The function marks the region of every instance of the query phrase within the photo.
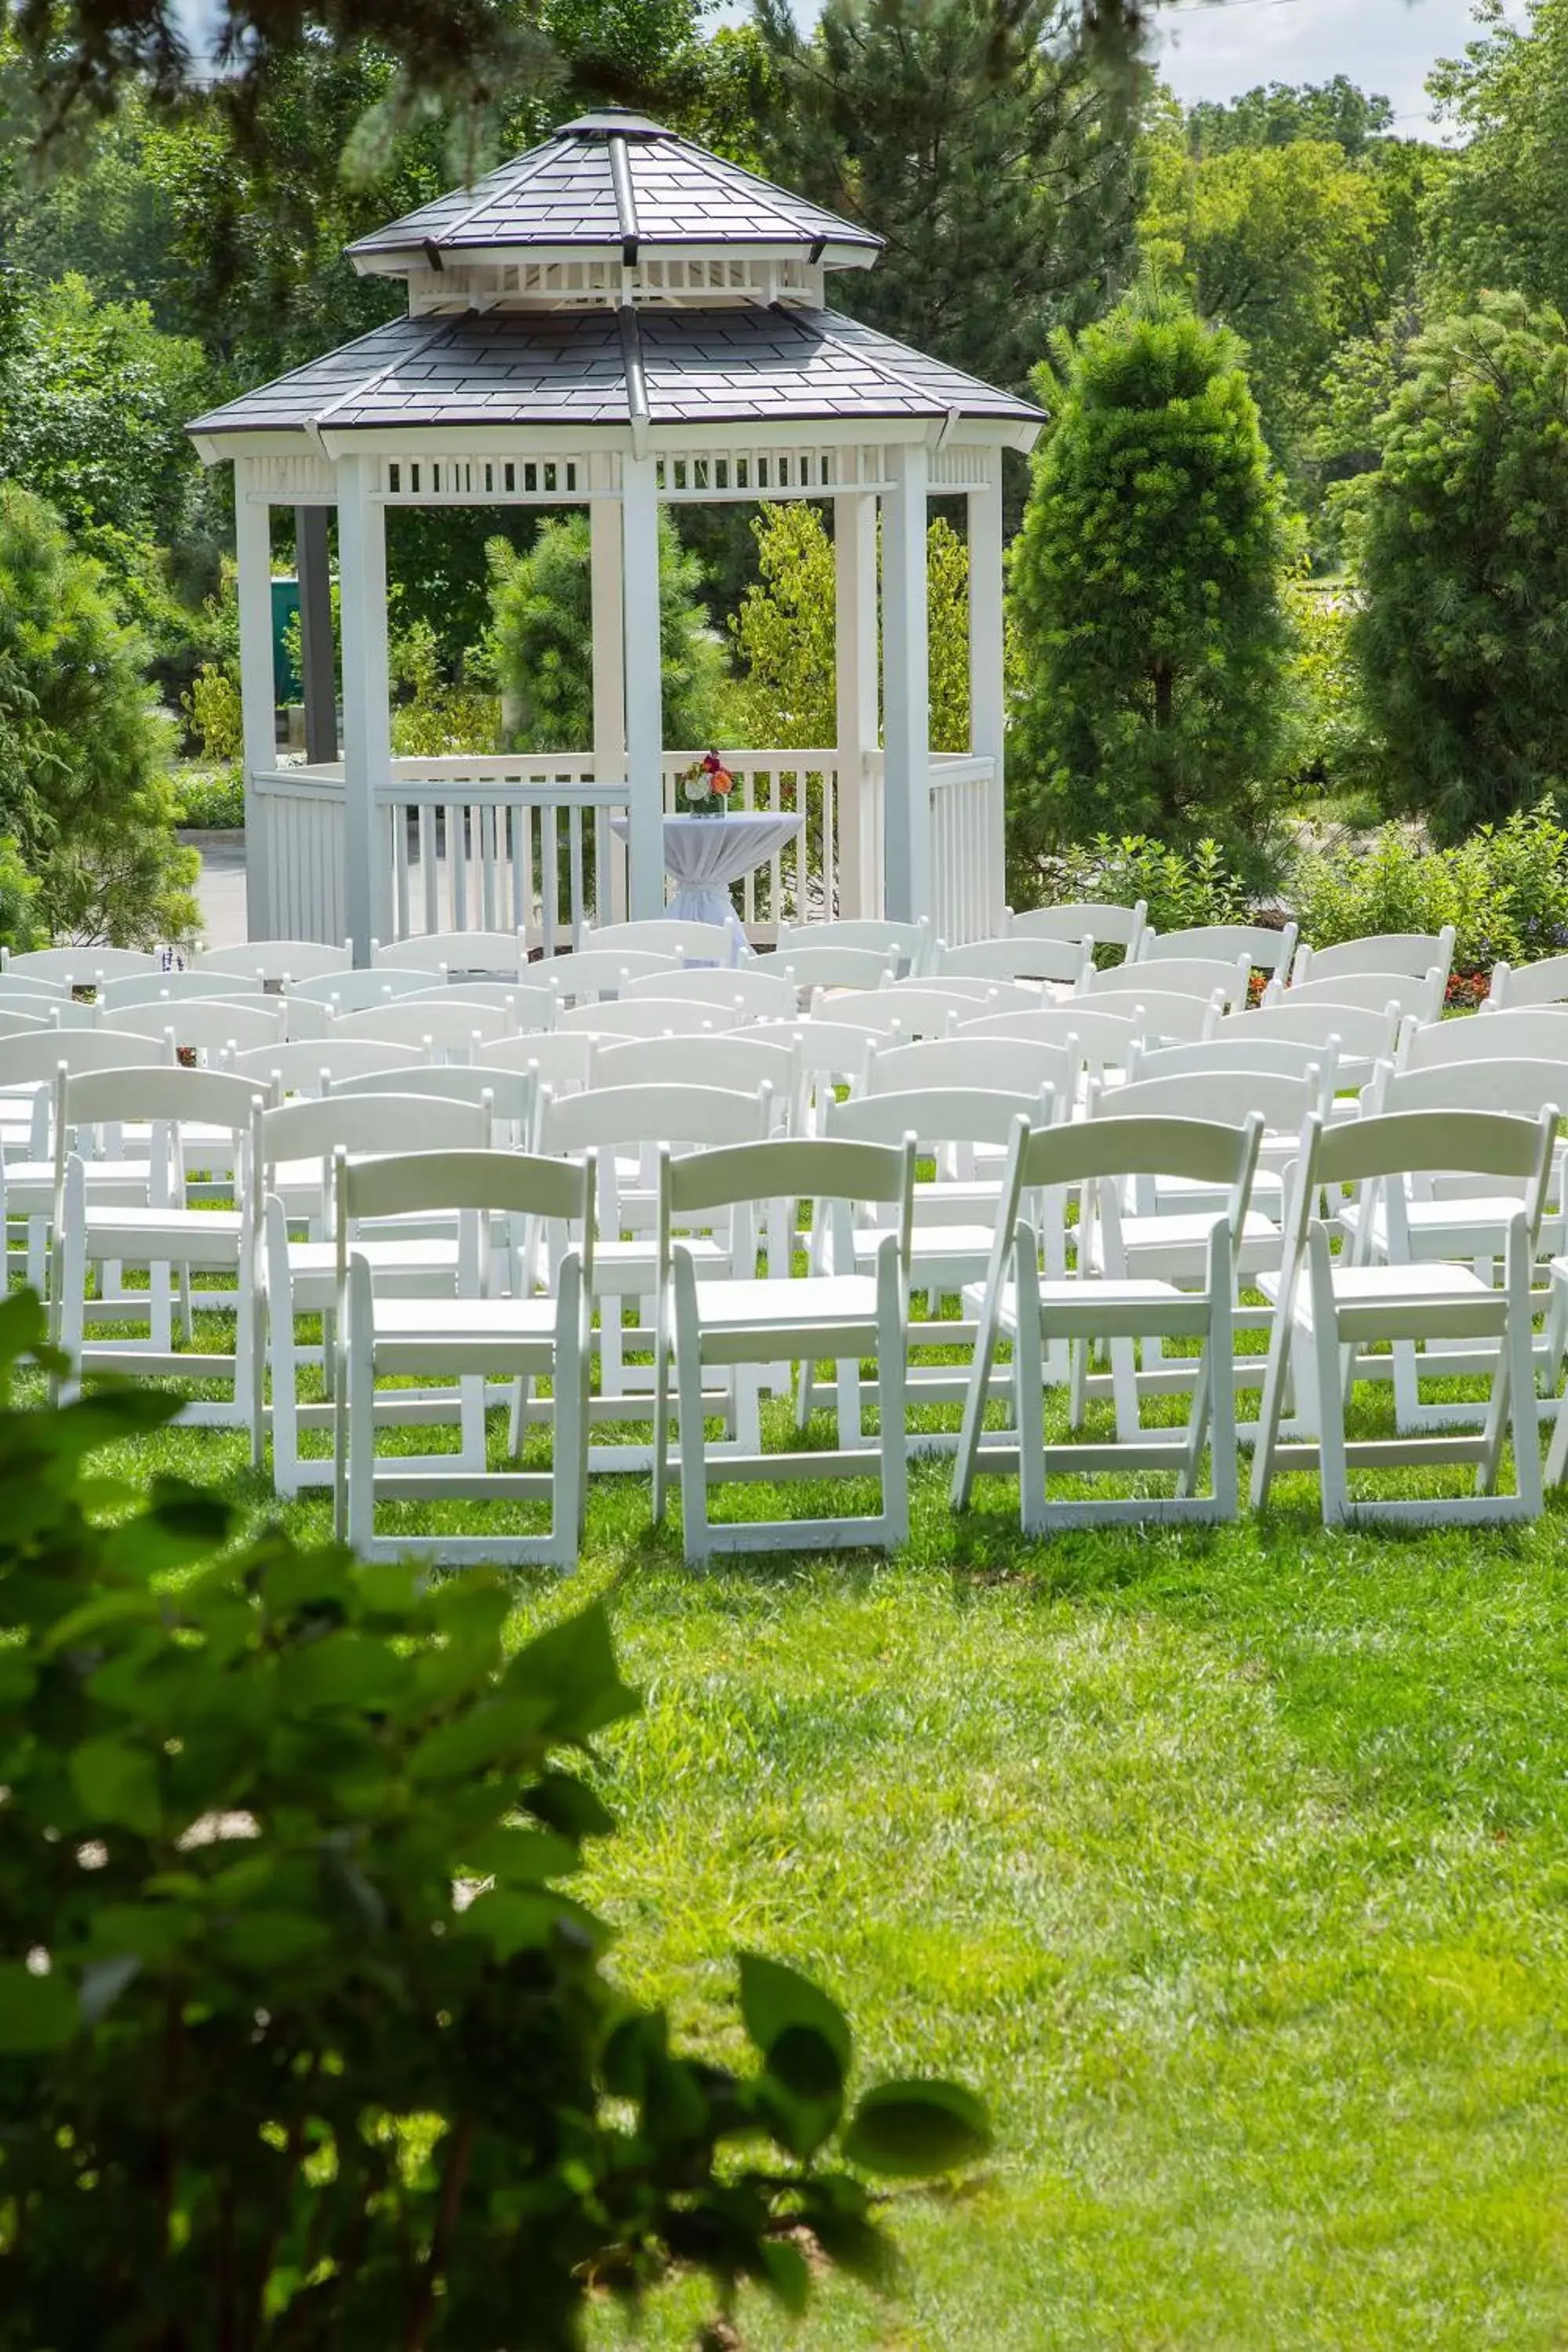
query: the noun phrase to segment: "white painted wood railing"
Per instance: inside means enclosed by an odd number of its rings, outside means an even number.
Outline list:
[[[737,812],[801,815],[805,819],[802,835],[742,882],[740,914],[750,938],[758,944],[773,941],[781,920],[795,925],[852,911],[840,906],[838,838],[840,814],[840,755],[831,748],[794,751],[723,751],[725,763],[737,781],[731,805]],[[679,815],[684,807],[679,778],[704,755],[699,751],[676,751],[664,754],[666,813]]]
[[[931,761],[931,828],[932,919],[935,935],[951,947],[1001,934],[1005,925],[1005,861],[1000,784],[992,758],[967,754],[935,754]]]

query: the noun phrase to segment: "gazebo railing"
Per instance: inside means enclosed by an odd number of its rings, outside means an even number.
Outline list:
[[[797,751],[762,750],[722,753],[738,786],[731,805],[740,812],[798,816],[805,819],[801,835],[741,882],[739,912],[750,937],[759,944],[773,940],[780,922],[826,921],[840,912],[838,830],[840,813],[840,764],[837,750],[816,748]],[[665,753],[666,812],[679,815],[685,806],[678,780],[702,754],[699,751]]]
[[[616,891],[616,862],[624,855],[610,828],[610,818],[628,804],[626,782],[595,781],[591,758],[523,763],[487,758],[395,761],[393,781],[376,793],[384,827],[384,895],[389,901],[388,939],[448,929],[520,929],[548,955],[571,943],[584,921],[611,905]]]
[[[1005,900],[1002,816],[994,761],[985,755],[934,754],[931,760],[931,865],[933,931],[946,945],[956,946],[1001,932]]]

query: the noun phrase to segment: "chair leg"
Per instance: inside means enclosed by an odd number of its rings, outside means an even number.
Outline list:
[[[459,1458],[466,1468],[481,1472],[486,1467],[487,1451],[485,1382],[483,1375],[464,1375],[459,1381]]]
[[[895,1257],[882,1268],[878,1368],[879,1432],[885,1543],[890,1549],[907,1543],[910,1530],[909,1489],[909,1452],[906,1433],[907,1403],[907,1327],[901,1313],[901,1276]]]
[[[586,1342],[582,1328],[583,1305],[580,1265],[574,1255],[563,1263],[557,1313],[557,1336],[552,1369],[553,1423],[552,1522],[549,1554],[552,1563],[565,1570],[575,1567],[580,1557],[585,1493],[585,1467],[588,1436],[585,1387],[582,1377]]]
[[[519,1376],[514,1382],[509,1412],[508,1444],[510,1454],[513,1460],[520,1459],[526,1443],[532,1381],[527,1373]]]
[[[1043,1341],[1036,1244],[1032,1231],[1021,1224],[1018,1236],[1016,1293],[1017,1310],[1014,1346],[1018,1436],[1021,1527],[1026,1533],[1043,1532],[1046,1524],[1047,1486],[1044,1431]]]
[[[1342,1522],[1350,1513],[1350,1500],[1344,1420],[1350,1385],[1342,1376],[1332,1286],[1332,1264],[1326,1228],[1315,1223],[1310,1233],[1308,1277],[1311,1286],[1315,1384],[1321,1423],[1319,1442],[1321,1514],[1325,1527]]]
[[[838,1358],[835,1366],[836,1410],[837,1442],[841,1449],[858,1449],[868,1444],[861,1421],[860,1367],[858,1358]]]
[[[343,1376],[346,1430],[346,1538],[353,1549],[367,1557],[374,1537],[374,1351],[371,1286],[368,1270],[361,1260],[350,1262],[349,1327]]]
[[[950,1494],[950,1507],[955,1510],[967,1509],[971,1498],[995,1349],[997,1332],[994,1303],[988,1296],[982,1303],[980,1324],[973,1350],[969,1381],[965,1394]]]
[[[663,1524],[668,1493],[669,1397],[669,1338],[668,1297],[660,1297],[656,1308],[655,1371],[652,1443],[652,1522],[656,1528]]]
[[[1529,1517],[1537,1517],[1544,1506],[1539,1434],[1539,1409],[1535,1391],[1531,1297],[1529,1242],[1521,1223],[1511,1228],[1504,1278],[1509,1296],[1508,1320],[1499,1376],[1507,1366],[1511,1399],[1511,1416],[1517,1496]]]
[[[1131,1444],[1138,1442],[1141,1427],[1134,1343],[1130,1339],[1111,1339],[1109,1349],[1117,1436],[1120,1443]]]
[[[795,1424],[797,1431],[804,1431],[808,1424],[813,1407],[815,1377],[815,1360],[808,1355],[801,1360],[796,1392]]]
[[[1233,1297],[1228,1276],[1222,1285],[1215,1283],[1208,1345],[1210,1370],[1208,1418],[1211,1458],[1211,1486],[1217,1517],[1230,1522],[1238,1514],[1238,1470],[1236,1429],[1235,1385],[1231,1370],[1235,1342]]]
[[[678,1255],[675,1266],[675,1349],[684,1556],[689,1564],[703,1564],[710,1554],[707,1505],[705,1437],[702,1398],[700,1333],[690,1261]]]

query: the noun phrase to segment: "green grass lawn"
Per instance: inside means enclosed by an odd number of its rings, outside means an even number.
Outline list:
[[[585,1559],[575,1580],[519,1576],[518,1635],[594,1592],[605,1595],[646,1712],[605,1742],[605,1780],[622,1827],[597,1854],[586,1892],[621,1930],[615,1968],[712,2048],[733,2040],[731,1952],[757,1947],[816,1971],[848,2008],[868,2069],[941,2068],[976,2083],[995,2110],[996,2158],[952,2197],[907,2196],[894,2209],[909,2276],[892,2301],[826,2279],[805,2323],[747,2302],[743,2340],[759,2352],[1078,2352],[1078,2347],[1409,2347],[1409,2352],[1568,2345],[1568,1508],[1516,1534],[1323,1535],[1311,1481],[1289,1478],[1268,1519],[1219,1531],[1086,1533],[1026,1545],[1016,1532],[1016,1488],[987,1480],[967,1521],[949,1516],[944,1465],[916,1472],[912,1542],[899,1559],[779,1557],[685,1570],[675,1534],[650,1531],[644,1480],[594,1482]],[[271,1506],[235,1435],[182,1430],[118,1466],[221,1478],[258,1518]],[[673,2287],[627,2333],[606,2313],[599,2347],[689,2347],[703,2297]],[[327,1532],[322,1494],[286,1513],[300,1534]],[[795,1487],[782,1507],[815,1511],[826,1497]]]

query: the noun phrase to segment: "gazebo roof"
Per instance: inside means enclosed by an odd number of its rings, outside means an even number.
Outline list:
[[[452,192],[354,242],[347,251],[361,272],[398,274],[479,255],[610,251],[633,263],[643,254],[739,247],[805,252],[828,267],[868,266],[880,247],[881,239],[634,113],[610,109],[567,122],[542,143],[490,173],[474,186]]]
[[[855,319],[823,310],[754,306],[729,310],[469,312],[456,317],[400,319],[194,421],[195,436],[437,426],[577,425],[592,428],[823,423],[847,427],[877,420],[970,417],[988,422],[989,437],[1031,443],[1043,416],[1037,407],[890,339]]]

